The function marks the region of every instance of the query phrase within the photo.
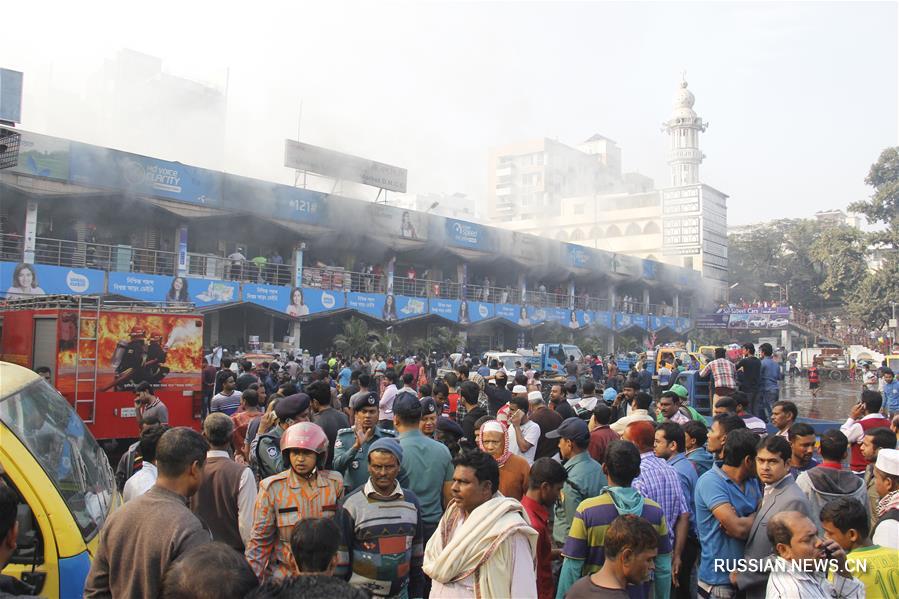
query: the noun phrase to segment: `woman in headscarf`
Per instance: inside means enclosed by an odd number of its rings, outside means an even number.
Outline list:
[[[490,455],[497,461],[499,468],[499,490],[504,496],[521,500],[528,488],[530,466],[525,459],[509,452],[509,441],[506,428],[496,420],[491,420],[486,422],[481,426],[478,444],[481,450]]]

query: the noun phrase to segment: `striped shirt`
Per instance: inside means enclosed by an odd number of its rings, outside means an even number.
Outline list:
[[[726,358],[719,358],[712,361],[703,368],[700,373],[700,377],[706,377],[711,371],[714,387],[736,389],[736,372],[734,364]]]
[[[252,532],[246,545],[245,556],[257,577],[263,581],[271,578],[280,579],[299,574],[290,549],[290,536],[295,524],[304,518],[333,517],[337,511],[337,505],[343,494],[344,488],[342,476],[338,472],[318,471],[310,490],[291,467],[284,471],[264,479],[260,484],[255,506]]]
[[[640,475],[632,482],[632,487],[636,489],[644,496],[661,506],[669,526],[668,535],[670,543],[674,544],[674,530],[678,517],[685,513],[690,514],[691,510],[684,496],[678,473],[668,462],[655,456],[652,450],[641,454]]]
[[[221,412],[231,417],[239,409],[242,394],[238,391],[234,391],[229,395],[227,395],[220,393],[213,397],[210,403],[210,412]]]
[[[398,484],[390,498],[379,497],[370,481],[345,497],[338,512],[337,520],[341,526],[342,539],[338,554],[337,576],[348,579],[351,585],[364,589],[374,597],[421,597],[423,586],[423,542],[420,506],[415,495]]]
[[[562,551],[564,557],[580,560],[584,560],[583,575],[589,575],[599,570],[604,562],[604,542],[605,534],[612,522],[620,515],[610,492],[606,491],[596,497],[583,501],[578,507]],[[668,525],[661,507],[654,501],[647,499],[643,502],[641,516],[649,521],[655,528],[659,536],[658,554],[663,555],[672,552]],[[648,580],[644,585],[647,590],[651,588],[652,582]]]

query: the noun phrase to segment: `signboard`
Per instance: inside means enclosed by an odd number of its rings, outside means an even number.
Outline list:
[[[384,318],[387,320],[401,320],[421,316],[427,313],[428,307],[428,303],[425,298],[397,295],[395,298],[395,312],[388,315],[393,318]],[[386,296],[385,312],[386,306],[394,296]]]
[[[495,315],[498,317],[523,326],[527,326],[531,323],[528,318],[526,308],[519,305],[513,304],[498,303],[494,305]]]
[[[342,180],[357,182],[387,190],[405,193],[407,185],[407,170],[402,168],[331,150],[291,140],[285,140],[285,167],[308,171]]]
[[[238,176],[227,174],[223,178],[222,203],[223,207],[243,212],[252,212],[303,223],[318,224],[325,221],[327,206],[324,193]]]
[[[5,296],[12,299],[51,294],[104,294],[105,272],[93,269],[7,262],[1,262],[0,267],[0,288]]]
[[[445,222],[445,230],[448,243],[454,246],[473,249],[486,249],[486,229],[480,225],[448,218]]]
[[[690,216],[666,217],[663,221],[663,255],[695,255],[700,253],[700,230],[701,216],[695,215]]]
[[[187,296],[188,300],[198,307],[235,302],[239,301],[239,283],[232,281],[217,280],[194,278],[181,279],[184,283],[184,290],[182,294]]]
[[[345,294],[341,291],[334,291],[311,288],[302,288],[303,306],[307,309],[299,311],[308,314],[314,314],[344,308],[346,304]],[[297,313],[297,317],[305,314]],[[297,290],[293,290],[295,295]]]
[[[302,290],[298,290],[295,298],[291,301],[292,287],[272,285],[243,283],[242,288],[242,297],[243,301],[256,304],[292,316],[299,316],[303,308],[307,308]]]
[[[598,326],[603,327],[607,329],[612,329],[612,313],[605,311],[593,311],[594,323]]]
[[[7,69],[0,69],[0,121],[6,121],[14,123],[21,123],[21,108],[23,84],[23,73]]]
[[[473,323],[493,318],[495,314],[494,308],[494,304],[485,302],[480,302],[472,301],[468,303],[468,307],[465,311],[468,317],[468,321]],[[460,323],[463,323],[463,321],[460,316]],[[460,305],[460,315],[462,310]]]
[[[11,172],[43,178],[50,178],[65,181],[69,180],[70,144],[68,140],[27,132],[21,132],[19,153],[17,166],[10,168]]]
[[[119,272],[109,272],[108,277],[108,293],[150,302],[164,302],[168,296],[174,298],[178,295],[172,284],[174,277],[162,275],[150,275],[141,273]]]
[[[434,298],[429,300],[429,312],[445,319],[453,322],[468,323],[470,320],[468,313],[469,308],[467,302],[461,302],[457,300]],[[465,318],[464,322],[462,320],[462,315],[460,312],[462,304],[465,306]]]
[[[347,294],[346,303],[346,307],[376,318],[382,318],[384,314],[385,302],[386,295],[382,294],[378,294],[351,292]]]
[[[700,189],[696,186],[691,187],[675,188],[662,191],[662,212],[663,216],[684,214],[685,213],[696,213],[700,212]]]
[[[781,329],[789,326],[791,310],[787,307],[780,308],[723,308],[713,314],[698,315],[695,323],[697,328],[742,329]]]
[[[74,184],[124,190],[128,192],[160,197],[195,204],[218,206],[222,204],[222,182],[221,173],[134,154],[73,142],[71,146],[69,179]]]
[[[590,250],[586,247],[575,244],[568,244],[564,244],[566,260],[568,265],[575,268],[589,268],[591,262],[590,257]]]
[[[428,236],[428,227],[427,214],[420,212],[396,208],[380,204],[369,203],[365,205],[368,219],[366,226],[376,231],[384,237],[408,240],[426,240]]]

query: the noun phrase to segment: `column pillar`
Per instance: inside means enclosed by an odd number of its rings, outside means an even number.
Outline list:
[[[650,293],[648,287],[643,288],[643,307],[644,305],[643,311],[644,315],[649,313]]]
[[[177,254],[177,275],[183,277],[187,276],[189,268],[188,253],[188,225],[182,224],[175,230],[175,240],[174,247]]]
[[[674,316],[679,316],[680,312],[679,292],[674,292],[673,297],[673,304]]]
[[[614,285],[610,285],[608,289],[608,299],[609,303],[608,310],[613,313],[616,309],[616,304],[618,299],[617,294],[617,290]]]
[[[29,200],[27,203],[25,219],[23,252],[22,261],[29,264],[34,264],[35,260],[35,242],[37,230],[37,219],[38,205],[36,200]]]

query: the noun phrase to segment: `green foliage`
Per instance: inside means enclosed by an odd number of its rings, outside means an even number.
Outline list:
[[[899,301],[899,260],[894,258],[886,261],[881,269],[876,272],[868,274],[851,297],[848,303],[848,310],[850,315],[876,329],[882,327],[887,324],[892,312],[890,301]]]
[[[894,249],[899,248],[899,146],[886,149],[882,152],[877,162],[873,164],[865,181],[869,185],[874,188],[874,193],[871,199],[854,202],[848,209],[865,215],[869,223],[876,223],[885,225],[884,229],[871,234],[868,241],[873,244],[881,244]]]
[[[818,287],[824,298],[842,304],[847,302],[852,293],[856,292],[867,275],[865,258],[866,246],[864,233],[848,225],[824,230],[810,247],[809,256],[823,267],[824,278]]]
[[[431,331],[428,340],[429,346],[426,351],[434,351],[439,353],[453,353],[459,350],[464,344],[462,336],[448,327],[437,327]]]
[[[342,333],[335,336],[334,343],[338,351],[346,355],[357,353],[365,353],[370,349],[371,345],[368,326],[365,321],[355,317],[351,317],[348,321],[344,322]]]

